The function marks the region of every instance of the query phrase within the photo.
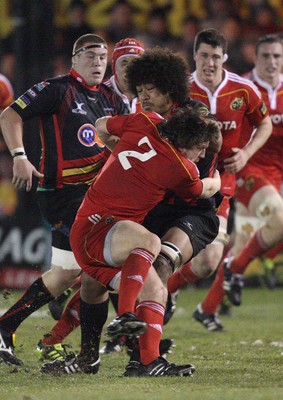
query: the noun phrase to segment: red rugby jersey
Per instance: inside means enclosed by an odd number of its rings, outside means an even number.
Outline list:
[[[245,77],[253,81],[261,93],[263,99],[269,111],[273,126],[272,134],[267,141],[249,160],[246,166],[240,171],[238,175],[241,176],[253,173],[263,176],[276,186],[278,190],[283,179],[283,75],[280,76],[280,80],[277,86],[274,88],[259,77],[255,69],[244,75]],[[246,122],[242,137],[243,145],[248,141],[252,130]]]
[[[147,213],[158,203],[162,200],[167,190],[171,190],[182,198],[198,197],[202,191],[202,183],[199,177],[198,170],[195,164],[187,159],[166,140],[159,133],[157,126],[163,119],[160,115],[153,113],[139,113],[126,116],[114,117],[107,122],[107,130],[121,138],[96,180],[88,191],[76,217],[86,217],[95,213],[102,214],[111,214],[124,219],[130,219],[137,222],[142,222]]]
[[[208,106],[211,112],[219,122],[223,138],[223,142],[222,147],[219,153],[218,168],[220,173],[224,171],[223,164],[223,160],[233,155],[232,148],[239,147],[241,135],[243,134],[243,124],[246,117],[249,124],[256,127],[268,115],[268,111],[259,91],[252,82],[234,73],[224,70],[224,78],[216,91],[212,94],[209,89],[199,82],[195,71],[191,78],[191,91],[190,96],[195,99],[200,100]]]

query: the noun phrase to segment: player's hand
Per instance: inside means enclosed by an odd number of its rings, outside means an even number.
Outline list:
[[[226,172],[234,174],[240,171],[246,164],[249,158],[247,153],[244,149],[236,148],[232,148],[234,155],[224,160],[224,168]]]
[[[221,180],[220,175],[218,170],[216,169],[213,175],[213,179],[215,179],[216,191],[219,191],[221,187]]]
[[[13,175],[12,182],[17,189],[25,189],[26,191],[30,191],[32,187],[32,177],[35,176],[39,178],[44,176],[42,175],[27,159],[17,159],[19,160],[14,160],[13,169]]]

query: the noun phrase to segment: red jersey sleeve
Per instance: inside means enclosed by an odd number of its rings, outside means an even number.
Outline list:
[[[258,126],[262,121],[269,113],[265,103],[262,99],[261,95],[259,91],[256,87],[255,85],[254,85],[249,88],[249,97],[248,95],[249,103],[248,101],[249,108],[247,109],[246,116],[248,120],[250,125],[254,126]]]
[[[123,115],[115,116],[107,120],[106,127],[108,131],[109,132],[114,135],[121,137],[126,130],[127,125],[135,121],[140,123],[143,119],[145,115],[147,116],[148,120],[152,120],[154,122],[152,123],[157,123],[161,121],[163,118],[159,115],[156,113],[152,112],[146,113],[141,112],[135,114]],[[131,129],[133,129],[133,125],[131,125]]]
[[[107,120],[106,127],[109,133],[110,133],[119,137],[121,137],[125,128],[125,127],[128,122],[130,118],[131,120],[132,115],[124,115],[120,116],[115,116]]]
[[[178,196],[182,198],[187,201],[189,201],[193,198],[198,198],[201,194],[203,189],[203,185],[201,180],[199,176],[199,172],[197,167],[194,163],[187,159],[181,156],[180,161],[182,168],[182,175],[183,179],[179,181],[178,185],[173,185],[172,190]]]

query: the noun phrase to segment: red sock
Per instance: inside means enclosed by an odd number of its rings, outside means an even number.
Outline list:
[[[264,257],[268,258],[273,259],[281,252],[282,252],[283,248],[283,244],[282,242],[276,245],[271,249],[264,253]]]
[[[118,316],[128,312],[134,313],[136,301],[141,290],[143,286],[149,270],[154,260],[154,256],[149,251],[139,248],[135,248],[130,254],[127,258],[125,263],[122,268],[121,275],[121,279],[119,291],[118,308]]]
[[[175,292],[182,287],[188,284],[189,283],[195,283],[200,280],[196,275],[191,269],[191,262],[188,262],[182,266],[176,271],[171,276],[168,281],[167,286],[169,293],[173,293]]]
[[[224,275],[223,264],[221,263],[218,268],[218,270],[215,279],[212,284],[205,298],[201,304],[202,309],[204,313],[211,314],[215,314],[219,305],[220,305],[223,299],[225,294],[223,288],[223,281]]]
[[[80,325],[80,290],[75,293],[75,294],[71,299],[68,304],[61,318],[54,326],[46,336],[45,334],[42,340],[43,344],[47,345],[51,345],[63,342],[66,337],[77,327]]]
[[[137,317],[142,321],[146,322],[148,326],[144,334],[141,335],[139,339],[139,344],[141,359],[142,364],[146,365],[150,363],[156,359],[160,355],[159,350],[159,345],[162,334],[163,322],[165,312],[165,308],[157,302],[151,301],[143,301],[137,306],[136,313]]]
[[[266,252],[269,248],[264,242],[262,238],[261,230],[258,230],[255,235],[251,238],[238,256],[231,262],[230,267],[230,272],[236,273],[243,274],[249,263],[255,258],[261,255]]]

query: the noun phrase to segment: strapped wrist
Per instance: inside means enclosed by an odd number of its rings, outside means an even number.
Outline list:
[[[27,155],[24,153],[16,153],[13,157],[13,161],[18,160],[20,160],[27,159]]]
[[[13,158],[14,160],[17,157],[22,156],[26,156],[26,153],[24,147],[19,147],[15,148],[10,151]]]

